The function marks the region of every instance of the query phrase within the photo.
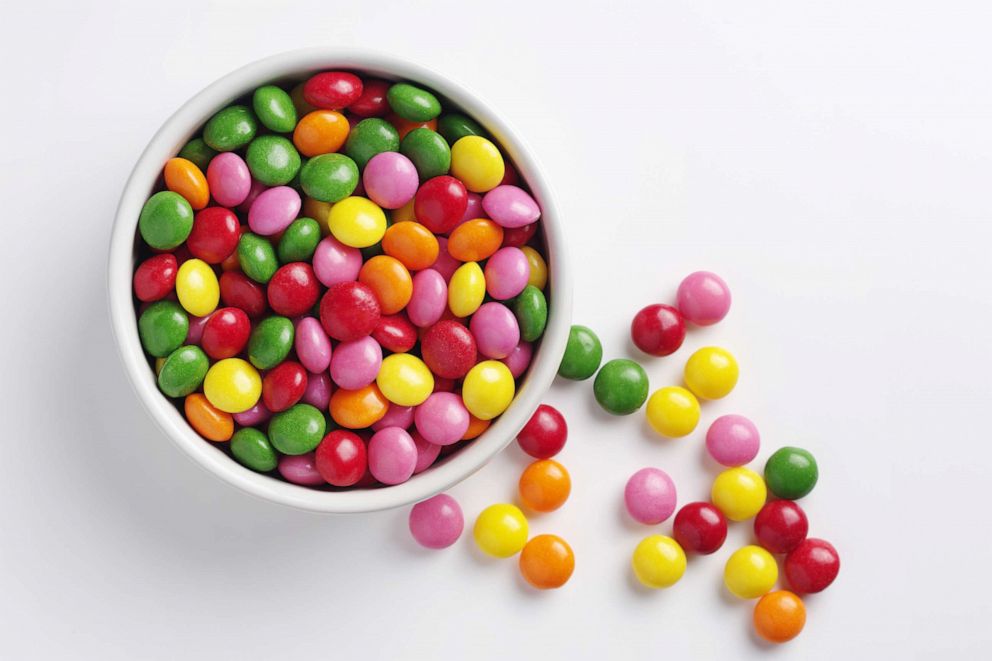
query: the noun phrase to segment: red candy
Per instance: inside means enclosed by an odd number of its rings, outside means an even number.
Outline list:
[[[536,232],[538,224],[536,222],[521,227],[509,228],[504,228],[503,239],[501,247],[521,247],[525,245],[529,242]]]
[[[293,262],[279,268],[272,277],[267,286],[268,302],[272,309],[278,314],[290,317],[302,315],[310,311],[316,302],[320,292],[318,281],[311,266],[303,262]]]
[[[456,178],[446,175],[441,175],[428,180],[422,184],[415,196],[414,209],[415,216],[420,223],[436,234],[446,233],[455,227],[464,216],[468,203],[468,193],[463,183]]]
[[[358,484],[367,474],[367,453],[366,444],[360,436],[353,432],[344,430],[336,430],[327,434],[321,441],[316,450],[316,467],[323,479],[333,486],[346,487]]]
[[[404,314],[382,316],[372,334],[373,339],[385,349],[394,353],[404,353],[410,351],[415,345],[418,339],[417,329]]]
[[[223,207],[215,206],[206,208],[196,213],[191,232],[185,244],[193,256],[211,264],[218,264],[222,262],[234,252],[237,247],[240,235],[240,226],[237,216],[231,211]]]
[[[549,405],[541,404],[530,419],[517,436],[517,441],[523,451],[533,457],[540,459],[548,459],[558,454],[566,443],[568,431],[566,422],[560,411]]]
[[[361,117],[374,117],[384,115],[389,109],[386,96],[391,83],[380,79],[369,79],[364,81],[362,94],[347,108],[350,112]]]
[[[324,109],[339,110],[346,108],[357,101],[363,95],[363,85],[361,79],[350,73],[333,71],[320,73],[311,77],[305,84],[303,90],[303,95],[306,102],[315,107]]]
[[[835,548],[827,541],[815,538],[809,538],[800,543],[796,548],[787,555],[784,564],[785,574],[789,584],[796,593],[817,593],[827,588],[835,579],[839,572],[840,564],[839,556]]]
[[[726,538],[728,529],[726,518],[716,507],[709,503],[701,502],[693,502],[682,507],[676,515],[673,526],[673,535],[675,539],[685,550],[704,555],[711,554],[718,550],[723,544]]]
[[[456,379],[464,377],[477,361],[477,345],[473,334],[462,324],[453,320],[442,320],[427,329],[421,340],[421,352],[423,360],[434,375],[445,378]]]
[[[143,302],[157,301],[165,297],[174,290],[178,265],[176,258],[173,254],[165,253],[151,257],[140,264],[136,269],[133,280],[134,291],[137,298]]]
[[[218,360],[234,357],[241,353],[250,338],[251,325],[247,314],[241,309],[234,307],[223,307],[214,312],[205,320],[200,337],[200,346],[211,359]]]
[[[362,283],[351,281],[336,284],[329,288],[320,302],[320,321],[326,333],[334,339],[341,341],[351,341],[370,335],[376,328],[380,319],[381,307],[371,288]]]
[[[777,500],[766,503],[755,517],[754,524],[754,532],[759,543],[771,553],[788,553],[794,549],[805,539],[808,532],[808,519],[799,505],[789,500]]]
[[[266,408],[273,412],[283,411],[293,406],[301,400],[306,390],[308,378],[306,371],[298,362],[288,360],[281,363],[267,372],[262,383],[262,399]]]
[[[675,352],[683,343],[686,332],[683,316],[676,307],[660,304],[654,304],[641,309],[634,318],[631,325],[631,336],[634,343],[641,351],[656,356],[666,356]]]
[[[242,273],[234,271],[226,271],[221,275],[219,280],[220,298],[225,306],[240,308],[251,318],[258,318],[268,310],[264,288],[250,279]]]

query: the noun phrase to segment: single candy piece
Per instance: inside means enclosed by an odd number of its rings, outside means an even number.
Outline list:
[[[297,361],[286,360],[267,372],[263,379],[262,394],[263,401],[266,408],[274,413],[284,411],[301,401],[306,390],[308,379],[306,371]]]
[[[417,460],[417,451],[415,443],[407,431],[396,427],[388,427],[375,433],[369,442],[368,449],[368,457],[369,471],[378,481],[388,485],[399,484],[408,480],[413,474]]]
[[[372,246],[381,241],[386,230],[387,224],[385,215],[381,208],[369,199],[353,196],[337,202],[331,209],[328,219],[328,224],[330,231],[336,239],[345,245],[360,248]]]
[[[675,484],[667,473],[659,469],[648,467],[635,472],[627,481],[624,492],[624,499],[627,511],[634,520],[647,525],[656,525],[668,519],[675,510],[677,497]]]
[[[434,387],[434,381],[432,373],[420,358],[410,354],[392,354],[384,359],[376,378],[376,382],[381,392],[390,402],[403,406],[417,406],[424,402],[432,392]]]
[[[270,135],[264,135],[254,139],[249,146],[245,158],[253,178],[267,186],[281,186],[290,182],[300,173],[302,162],[300,155],[291,141],[282,136]]]
[[[252,97],[252,103],[253,109],[261,124],[271,131],[278,133],[287,133],[292,132],[297,122],[297,114],[290,95],[278,86],[272,85],[266,85],[256,89]]]
[[[397,221],[387,229],[382,241],[383,252],[397,259],[413,272],[431,267],[437,259],[439,254],[439,241],[425,226],[413,221]]]
[[[464,520],[461,508],[455,499],[446,494],[439,494],[429,499],[414,505],[410,512],[408,522],[410,532],[419,545],[432,549],[440,549],[449,547],[456,542],[461,535],[464,528]]]
[[[278,471],[283,478],[292,483],[304,486],[322,486],[325,482],[316,468],[314,453],[310,452],[296,456],[284,455],[278,459]]]
[[[450,255],[461,262],[483,261],[494,255],[499,249],[503,240],[503,231],[501,227],[492,221],[484,218],[478,218],[459,223],[450,233],[447,248]],[[527,267],[529,277],[529,263]]]
[[[491,302],[482,304],[471,318],[469,328],[476,340],[479,353],[489,358],[501,359],[509,355],[520,341],[520,333],[518,324],[512,312],[503,304],[496,302]]]
[[[217,151],[209,147],[202,138],[195,138],[186,143],[177,156],[191,161],[196,164],[201,171],[205,171],[211,162],[217,155]]]
[[[332,394],[329,408],[333,421],[342,427],[350,429],[363,429],[371,426],[383,418],[389,408],[389,402],[379,390],[376,384],[370,385],[356,390],[338,389]]]
[[[767,550],[755,545],[747,545],[734,552],[727,561],[724,570],[724,582],[729,592],[742,599],[755,599],[769,592],[774,586],[778,578],[778,566],[774,558]]]
[[[230,445],[231,453],[237,461],[248,468],[258,472],[268,472],[274,470],[278,464],[278,457],[264,433],[252,427],[245,427],[238,430],[231,438]]]
[[[133,279],[133,287],[135,295],[142,302],[156,301],[162,299],[174,290],[176,276],[178,264],[174,255],[167,253],[149,257],[137,267]]]
[[[762,638],[773,643],[781,643],[789,641],[799,635],[804,627],[806,619],[805,607],[801,599],[794,593],[784,590],[770,592],[762,597],[756,604],[753,615],[753,622],[756,633]]]
[[[533,342],[542,336],[546,327],[548,318],[548,308],[546,298],[541,290],[528,284],[510,304],[519,324],[521,337],[524,341]],[[487,285],[489,280],[487,275]]]
[[[186,199],[194,210],[199,210],[206,206],[210,198],[208,183],[203,173],[197,165],[188,159],[178,157],[167,160],[163,174],[166,188],[179,194]]]
[[[359,282],[341,282],[330,287],[321,300],[319,313],[322,326],[330,337],[340,341],[350,341],[369,335],[374,331],[379,321],[381,313],[380,305],[371,288]]]
[[[507,356],[500,360],[506,365],[515,379],[519,379],[526,371],[529,366],[533,356],[533,346],[530,342],[522,341]]]
[[[381,316],[372,336],[383,348],[394,353],[405,353],[410,351],[416,344],[418,340],[417,329],[404,314]]]
[[[525,191],[517,186],[507,185],[500,185],[489,191],[484,197],[482,202],[483,208],[490,218],[505,228],[518,228],[533,224],[540,218],[541,212],[537,202]]]
[[[477,357],[477,347],[474,335],[462,324],[453,320],[442,320],[427,329],[421,340],[421,352],[424,361],[433,373],[439,377],[453,379],[459,379],[465,376],[476,363]]]
[[[422,127],[411,131],[401,140],[400,151],[415,167],[415,171],[419,176],[419,181],[425,181],[433,177],[447,174],[450,168],[451,156],[449,145],[440,134],[428,128]]]
[[[524,546],[528,537],[528,523],[520,509],[511,504],[495,504],[488,507],[481,512],[475,523],[473,533],[476,543],[482,551],[492,556],[500,558],[510,557],[520,551]]]
[[[320,292],[319,283],[310,265],[304,262],[293,262],[280,267],[269,281],[267,289],[268,303],[275,313],[289,317],[295,317],[305,314],[311,310],[316,303]]]
[[[398,427],[409,430],[414,421],[414,417],[415,407],[406,407],[393,404],[390,404],[386,414],[378,421],[372,425],[372,431],[378,431],[386,427]],[[415,436],[414,441],[418,440]]]
[[[161,391],[169,397],[183,397],[197,390],[200,386],[208,372],[209,360],[203,351],[197,346],[188,345],[177,348],[165,360],[158,375],[158,384]],[[210,401],[216,406],[216,402]]]
[[[408,269],[398,260],[387,255],[380,254],[369,258],[363,265],[359,273],[359,282],[366,284],[373,290],[380,305],[383,314],[395,314],[404,309],[410,301],[413,293],[413,281]]]
[[[307,157],[313,157],[323,154],[336,152],[344,146],[349,135],[350,127],[348,120],[341,113],[331,110],[319,109],[311,112],[302,117],[293,132],[293,141],[300,153]]]
[[[332,391],[332,385],[330,376],[327,371],[316,372],[308,372],[307,377],[307,384],[301,401],[322,410],[327,410],[328,408]]]
[[[454,177],[443,175],[429,179],[422,184],[415,195],[414,209],[417,220],[433,232],[439,234],[451,231],[461,220],[467,207],[467,193],[466,188],[462,181]]]
[[[546,287],[548,276],[548,266],[542,255],[535,249],[531,246],[522,246],[521,249],[527,257],[530,268],[530,275],[527,283],[542,290]]]
[[[176,277],[176,292],[180,303],[190,314],[200,317],[206,316],[215,310],[219,302],[220,297],[217,277],[212,268],[202,260],[196,259],[189,259],[180,265]]]
[[[391,86],[387,93],[387,100],[392,110],[399,116],[411,121],[424,122],[435,118],[441,113],[441,105],[435,96],[426,90],[407,83],[396,83]]]
[[[388,112],[389,108],[386,99],[386,95],[391,84],[387,80],[367,78],[363,80],[363,90],[358,99],[349,105],[348,109],[350,113],[362,117],[380,116]]]
[[[279,452],[289,455],[301,455],[313,451],[318,445],[324,436],[326,424],[323,414],[316,408],[307,404],[296,404],[287,410],[276,414],[272,418],[268,427],[270,442]]]
[[[271,369],[286,359],[293,346],[295,330],[292,323],[288,318],[279,316],[270,316],[260,322],[252,331],[248,345],[248,358],[253,365],[259,369]]]
[[[569,474],[563,465],[551,459],[541,459],[530,464],[523,472],[517,484],[521,502],[525,507],[538,512],[549,512],[560,508],[565,502],[570,494],[571,488],[571,482]]]
[[[458,442],[468,429],[470,416],[459,395],[448,392],[435,392],[415,409],[414,418],[417,430],[425,440],[436,445],[446,446]]]
[[[488,294],[496,300],[506,300],[519,295],[527,287],[530,274],[530,266],[526,256],[520,248],[510,247],[505,247],[498,250],[488,259],[484,272]],[[546,304],[542,291],[540,301],[544,303],[545,322],[546,320]],[[530,308],[538,317],[539,322],[539,310]],[[538,301],[532,300],[527,304],[534,306]],[[543,332],[543,324],[539,330]]]
[[[698,350],[689,357],[684,369],[684,377],[687,387],[698,397],[711,400],[723,398],[732,391],[738,381],[739,371],[738,365],[733,355],[724,349],[717,347],[705,347]]]
[[[599,339],[593,331],[585,326],[573,325],[570,331],[564,355],[558,370],[559,376],[573,380],[585,380],[592,376],[599,369],[602,359],[603,350]]]
[[[234,420],[238,425],[245,426],[259,426],[265,424],[271,417],[271,413],[260,400],[254,405],[244,411],[233,413]]]
[[[503,413],[512,401],[515,391],[515,384],[512,374],[504,364],[494,360],[486,360],[475,365],[465,376],[462,387],[462,396],[465,404],[471,414],[482,420],[489,420]]]
[[[671,306],[660,304],[654,304],[644,308],[635,315],[631,325],[631,336],[634,343],[641,351],[656,356],[667,356],[678,350],[684,341],[685,335],[685,326],[683,318],[679,310]]]
[[[250,318],[255,319],[267,312],[267,303],[264,291],[260,285],[250,279],[244,274],[240,272],[224,272],[219,279],[221,301],[227,306],[235,307],[244,310]]]
[[[768,459],[764,469],[765,479],[771,492],[780,498],[795,500],[803,497],[809,494],[815,486],[818,479],[818,466],[812,454],[801,448],[787,446],[779,449]]]
[[[448,305],[452,313],[457,317],[463,318],[474,314],[479,308],[485,297],[485,278],[481,267],[475,262],[469,262],[459,267],[451,277],[448,287]]]
[[[330,374],[332,379],[339,387],[351,390],[356,390],[374,382],[382,364],[383,356],[381,347],[370,335],[354,340],[339,343],[333,352],[330,363]]]
[[[646,411],[648,422],[655,431],[663,436],[677,438],[686,436],[694,431],[700,418],[700,406],[698,401],[692,393],[684,388],[673,386],[666,386],[654,392],[648,401]]]
[[[459,139],[468,135],[485,136],[485,131],[481,125],[471,118],[461,113],[449,113],[439,117],[437,130],[445,139],[451,145]]]
[[[714,324],[722,320],[728,312],[731,304],[731,294],[726,284],[720,277],[713,273],[701,271],[690,274],[684,279],[678,288],[677,297],[677,304],[680,311],[686,320],[700,326],[706,326]]]
[[[470,191],[480,193],[487,192],[497,187],[501,182],[505,173],[505,165],[498,148],[488,139],[478,136],[464,136],[454,143],[451,148],[451,174],[464,183],[466,188]]]
[[[712,485],[711,494],[711,500],[723,513],[729,519],[735,521],[741,521],[755,516],[765,504],[767,493],[765,483],[761,476],[748,468],[740,467],[734,467],[726,470],[719,474]]]
[[[685,553],[679,544],[670,537],[659,535],[652,535],[643,539],[635,549],[632,559],[632,567],[636,577],[644,585],[649,588],[658,589],[670,587],[679,581],[684,574],[686,567],[686,558]]]
[[[251,331],[251,323],[246,313],[241,309],[230,307],[225,307],[217,310],[208,317],[202,329],[200,341],[201,346],[210,358],[217,360],[234,357],[241,353],[247,344]]]
[[[204,394],[212,405],[222,411],[233,413],[238,413],[249,410],[259,402],[262,388],[262,380],[257,370],[246,361],[239,358],[228,358],[214,363],[206,373],[203,382]]]
[[[362,256],[359,249],[345,245],[332,236],[327,236],[317,246],[312,261],[315,274],[322,284],[329,288],[338,283],[356,281],[362,265]]]
[[[322,439],[315,452],[316,467],[321,476],[325,481],[333,486],[342,487],[349,487],[359,482],[368,469],[368,462],[366,445],[362,438],[353,432],[345,430],[333,430]]]
[[[447,285],[442,275],[433,269],[424,269],[412,277],[412,290],[410,300],[407,306],[407,314],[411,323],[418,327],[424,328],[429,327],[438,322],[446,310],[448,299]]]
[[[760,435],[754,423],[744,416],[730,414],[722,416],[716,419],[709,428],[706,435],[706,447],[711,456],[719,463],[725,466],[740,466],[748,463],[756,457],[760,447]]]
[[[234,431],[234,422],[231,415],[217,409],[211,405],[204,395],[197,393],[192,393],[184,399],[184,414],[191,427],[201,436],[207,440],[215,442],[224,442],[230,439]]]
[[[808,538],[802,542],[786,556],[784,564],[785,575],[790,586],[797,592],[806,594],[820,592],[828,587],[835,579],[839,572],[840,566],[839,556],[835,548],[827,541],[815,538]]]
[[[438,458],[441,452],[442,446],[431,443],[427,441],[414,429],[411,435],[417,448],[417,462],[414,470],[414,474],[418,474],[431,466]]]
[[[336,203],[350,196],[355,190],[359,181],[359,171],[355,161],[343,154],[329,153],[315,156],[306,163],[300,172],[300,184],[307,196],[317,200],[330,203]]]
[[[561,413],[555,408],[546,404],[541,404],[517,436],[517,441],[523,451],[533,457],[540,459],[547,459],[559,453],[566,443],[568,432],[567,424]]]
[[[545,534],[536,536],[526,543],[521,552],[519,566],[521,573],[526,581],[532,586],[538,589],[554,589],[559,588],[567,582],[573,573],[575,563],[573,551],[565,540],[555,535]]]
[[[277,255],[280,263],[284,264],[292,262],[310,262],[313,258],[317,247],[321,239],[320,225],[313,218],[302,217],[293,221],[285,230],[277,245]]]
[[[518,247],[523,248],[535,235],[538,227],[538,223],[532,223],[532,224],[517,228],[506,228],[504,231],[504,236],[503,247]]]
[[[703,555],[712,554],[722,546],[726,538],[728,530],[727,520],[718,508],[707,502],[693,502],[682,507],[676,515],[673,524],[673,535],[678,542],[685,550]]]
[[[594,394],[597,401],[606,411],[614,415],[627,415],[639,409],[648,397],[649,385],[647,374],[640,365],[630,359],[615,359],[606,363],[599,371],[594,382]]]
[[[337,71],[329,71],[315,74],[306,81],[303,88],[303,96],[307,103],[315,107],[336,110],[347,108],[361,97],[363,90],[363,85],[361,79],[352,73]]]
[[[382,208],[395,209],[402,207],[413,199],[419,185],[417,169],[412,161],[405,155],[394,152],[383,152],[370,159],[363,171],[362,180],[367,196]]]
[[[230,152],[245,146],[253,140],[257,131],[257,122],[251,110],[242,105],[233,105],[219,111],[204,125],[203,134],[204,141],[212,148],[220,152]]]
[[[185,245],[193,256],[210,264],[220,264],[234,253],[238,246],[241,230],[237,216],[231,210],[216,206],[203,209],[196,214],[191,232]]]
[[[233,208],[245,202],[251,190],[252,183],[250,171],[247,164],[237,153],[227,152],[216,156],[210,161],[206,174],[210,193],[216,203],[224,207]]]
[[[244,274],[256,282],[266,284],[278,269],[279,264],[273,246],[268,239],[246,231],[240,237],[237,249],[239,264]]]
[[[363,170],[372,157],[380,153],[398,151],[400,146],[400,136],[395,127],[384,119],[376,118],[369,118],[361,121],[351,129],[344,147],[344,153],[354,160],[358,167]]]
[[[185,343],[190,326],[188,315],[179,304],[168,300],[164,300],[150,304],[141,314],[138,321],[139,337],[143,348],[149,354],[156,357],[166,357]]]
[[[278,233],[286,229],[298,216],[301,208],[302,202],[298,192],[289,186],[277,186],[268,189],[261,193],[252,204],[248,214],[248,224],[252,231],[263,236],[267,236]]]
[[[808,533],[808,519],[799,505],[789,500],[778,500],[766,503],[755,517],[754,526],[755,537],[762,546],[773,553],[788,553],[798,546],[806,537]]]
[[[153,248],[159,250],[171,250],[184,242],[191,232],[194,218],[193,210],[188,201],[177,193],[170,191],[160,191],[151,196],[145,203],[139,215],[139,231],[144,241]]]

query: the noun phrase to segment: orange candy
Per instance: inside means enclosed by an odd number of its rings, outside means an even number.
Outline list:
[[[412,278],[406,267],[396,258],[386,255],[377,255],[366,261],[360,270],[358,280],[372,289],[380,303],[383,314],[394,314],[402,310],[407,304],[412,296]]]
[[[332,418],[338,425],[348,429],[362,429],[370,426],[382,418],[387,411],[389,404],[388,400],[383,396],[375,383],[356,390],[337,389],[330,398],[329,410]]]
[[[780,590],[767,593],[758,601],[754,609],[753,620],[756,632],[763,638],[771,642],[778,643],[786,642],[796,637],[803,629],[806,619],[805,607],[801,599],[794,593],[784,590]]]
[[[425,127],[435,131],[437,130],[437,119],[432,119],[426,122],[418,122],[409,120],[402,118],[395,114],[391,114],[384,118],[398,130],[400,141],[411,131],[417,128]]]
[[[207,440],[218,442],[229,441],[234,431],[234,423],[233,416],[214,407],[202,393],[192,393],[185,398],[184,407],[185,417],[194,430]]]
[[[566,541],[556,535],[542,534],[530,539],[522,550],[519,560],[520,571],[529,584],[538,589],[553,589],[561,587],[568,581],[574,570],[574,553]]]
[[[571,488],[571,481],[568,471],[559,463],[550,459],[534,461],[525,469],[519,480],[519,493],[522,504],[532,510],[539,512],[549,512],[557,509],[562,506],[569,496]]]
[[[382,247],[385,254],[395,258],[410,270],[418,270],[425,269],[433,265],[439,255],[439,244],[433,233],[421,224],[410,221],[402,221],[394,224],[387,229],[382,241]]]
[[[492,221],[487,219],[473,219],[460,224],[450,233],[447,247],[449,254],[454,258],[463,262],[478,262],[486,259],[495,253],[501,246],[504,234],[503,228]]]
[[[469,426],[461,440],[471,440],[481,435],[491,424],[491,420],[482,420],[470,414],[470,419]]]
[[[304,156],[310,157],[338,151],[344,144],[348,136],[350,129],[349,121],[339,112],[321,109],[312,111],[300,119],[293,133],[293,143]]]
[[[199,210],[206,207],[210,197],[208,185],[206,178],[200,169],[193,162],[183,158],[176,157],[168,160],[164,169],[164,177],[166,186],[169,190],[179,194],[188,201],[193,210]]]

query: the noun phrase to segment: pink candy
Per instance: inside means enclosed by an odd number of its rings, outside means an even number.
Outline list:
[[[531,361],[533,353],[533,346],[530,342],[522,341],[513,349],[510,354],[501,360],[507,367],[515,379],[519,378],[525,372]]]
[[[426,441],[418,431],[414,430],[411,435],[416,445],[418,454],[417,461],[413,474],[417,474],[429,468],[437,459],[441,450],[441,446]]]
[[[409,517],[409,528],[412,535],[419,544],[429,549],[439,549],[448,547],[455,543],[461,535],[464,528],[464,520],[462,511],[456,500],[446,494],[440,494],[414,506],[411,510]]]
[[[469,323],[469,329],[476,340],[479,353],[489,358],[502,359],[509,355],[520,342],[520,334],[518,322],[513,314],[505,305],[495,302],[484,303],[473,315]]]
[[[521,293],[526,286],[530,275],[530,265],[525,253],[517,247],[506,247],[500,249],[490,257],[486,264],[484,272],[487,291],[492,298],[499,300],[505,300],[516,296]]]
[[[482,203],[484,209],[493,221],[505,228],[516,228],[525,226],[537,221],[540,217],[540,209],[537,203],[529,194],[519,187],[511,185],[500,185],[488,192],[484,197]]]
[[[233,418],[238,425],[245,427],[249,427],[261,425],[271,417],[271,413],[261,400],[252,407],[242,412],[233,414]]]
[[[649,525],[661,523],[672,515],[676,507],[676,488],[668,474],[658,468],[643,468],[632,475],[626,485],[624,492],[625,505],[629,514],[638,522]]]
[[[461,396],[450,392],[435,392],[416,408],[414,415],[414,420],[417,430],[425,440],[438,446],[450,445],[459,441],[467,431],[470,423],[470,415],[463,403]]]
[[[263,236],[273,235],[285,229],[296,219],[301,208],[302,203],[299,193],[294,189],[288,186],[278,186],[266,190],[259,195],[252,204],[248,216],[248,224],[252,231]]]
[[[727,285],[720,277],[713,273],[704,271],[699,271],[691,274],[682,281],[677,292],[677,305],[685,320],[700,326],[709,326],[722,320],[728,314],[731,303],[731,294]]]
[[[316,249],[312,261],[314,272],[318,280],[327,288],[337,283],[355,281],[358,277],[363,262],[361,253],[359,249],[342,244],[331,235],[321,240]]]
[[[340,342],[334,350],[330,363],[330,371],[331,377],[335,384],[347,390],[356,390],[372,383],[375,379],[382,364],[383,356],[381,347],[370,335],[356,340]]]
[[[298,358],[307,371],[316,373],[326,371],[331,361],[332,349],[330,340],[323,329],[318,319],[311,317],[304,317],[296,323],[294,345]]]
[[[309,404],[322,410],[327,409],[332,391],[331,378],[327,371],[322,371],[318,373],[308,372],[307,385],[302,398],[303,402]]]
[[[230,208],[242,204],[248,196],[252,186],[252,180],[248,166],[242,158],[233,152],[224,152],[211,159],[207,169],[206,176],[211,197],[219,205]]]
[[[394,403],[390,403],[386,413],[381,419],[372,425],[372,431],[378,431],[387,427],[398,427],[404,429],[408,429],[413,424],[414,416],[414,407],[399,406]],[[417,437],[414,437],[415,442]]]
[[[706,435],[706,447],[712,457],[719,463],[725,466],[734,467],[746,464],[757,456],[760,446],[760,435],[754,423],[747,418],[739,415],[730,414],[719,417],[710,426]]]
[[[324,485],[325,481],[317,470],[314,452],[301,455],[285,455],[280,457],[278,464],[278,471],[286,480],[295,484],[310,486]]]
[[[419,178],[415,165],[405,156],[396,152],[384,152],[378,154],[369,160],[364,170],[362,179],[367,197],[384,209],[399,209],[413,198],[419,186]]]
[[[451,256],[447,249],[448,238],[439,236],[437,238],[439,245],[439,253],[437,259],[431,268],[440,273],[446,282],[450,281],[453,273],[463,264]]]
[[[416,326],[423,328],[431,326],[439,320],[445,311],[448,302],[447,285],[443,276],[434,269],[425,269],[415,274],[412,280],[412,295],[406,309],[409,320]]]
[[[403,483],[413,475],[417,462],[418,454],[416,445],[408,432],[398,427],[387,427],[375,433],[368,443],[368,458],[369,470],[373,477],[383,484],[391,485]]]

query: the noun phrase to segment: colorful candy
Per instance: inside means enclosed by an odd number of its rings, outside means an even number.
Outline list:
[[[567,499],[571,491],[571,480],[568,471],[559,463],[550,459],[542,459],[532,463],[523,471],[518,484],[520,499],[523,505],[529,509],[538,512],[548,512],[553,511],[561,507]]]
[[[793,593],[785,590],[780,590],[767,593],[756,603],[753,615],[753,622],[756,633],[764,639],[773,643],[781,643],[789,641],[799,635],[805,625],[806,617],[805,607],[801,599]]]
[[[473,531],[474,539],[481,550],[489,555],[500,558],[509,557],[519,552],[524,546],[528,537],[528,523],[520,509],[510,504],[494,504],[483,510],[476,520]]]
[[[558,373],[562,377],[574,380],[584,380],[590,378],[599,368],[602,360],[603,350],[599,339],[592,330],[584,326],[575,325],[571,327],[564,355]]]
[[[739,369],[735,359],[727,350],[717,347],[705,347],[692,354],[685,365],[684,378],[687,386],[697,397],[710,400],[722,398],[729,394],[736,385],[739,374]]]
[[[680,348],[685,338],[685,326],[683,318],[679,310],[671,306],[659,304],[654,304],[646,307],[638,312],[631,324],[631,338],[635,345],[643,352],[656,356],[666,356],[672,354]]]
[[[788,553],[795,549],[807,536],[809,524],[806,515],[798,504],[788,500],[777,500],[766,503],[755,517],[754,524],[754,530],[755,536],[761,545],[772,553]]]
[[[575,561],[573,551],[564,539],[555,535],[544,534],[536,536],[527,542],[523,548],[519,560],[519,568],[525,580],[532,586],[538,589],[556,589],[564,585],[570,578],[574,571]]]
[[[606,412],[616,415],[628,415],[641,407],[647,398],[649,390],[648,376],[640,365],[630,359],[615,359],[608,362],[599,370],[594,382],[594,394],[597,401]]]
[[[668,519],[676,509],[676,488],[674,483],[667,473],[659,469],[648,467],[635,472],[627,481],[624,492],[624,500],[627,511],[634,520],[647,525],[656,525]]]
[[[808,538],[802,542],[785,557],[784,569],[788,583],[796,592],[805,594],[821,592],[832,584],[839,572],[840,566],[839,556],[835,548],[827,541],[815,538]]]
[[[748,545],[737,550],[727,560],[724,571],[724,582],[729,592],[742,599],[755,599],[770,591],[778,579],[778,566],[774,558],[767,550],[755,545]]]
[[[558,454],[565,445],[568,434],[567,424],[561,413],[555,408],[546,404],[541,404],[517,436],[517,441],[523,451],[529,455],[538,459],[548,459]]]
[[[731,294],[726,284],[720,277],[713,273],[701,271],[690,274],[684,279],[678,288],[677,297],[678,308],[684,318],[688,321],[699,326],[706,326],[714,324],[722,320],[728,312],[731,304]]]
[[[673,525],[673,536],[685,550],[703,555],[712,554],[722,546],[726,538],[728,530],[727,522],[722,512],[710,503],[702,502],[693,502],[682,507],[676,515]]]
[[[699,422],[700,410],[699,402],[693,394],[684,388],[673,386],[668,386],[660,389],[653,393],[647,403],[646,413],[648,421],[652,428],[661,435],[672,438],[683,437],[693,432]]]
[[[652,535],[643,539],[635,549],[632,559],[632,567],[638,580],[647,587],[655,589],[668,588],[678,582],[685,573],[686,565],[686,556],[681,546],[672,538],[660,535]]]
[[[408,522],[410,531],[415,540],[422,546],[432,549],[440,549],[449,547],[457,541],[464,528],[464,520],[461,508],[455,499],[446,494],[439,494],[427,500],[414,505],[410,512]]]
[[[818,467],[813,455],[804,449],[793,447],[783,447],[776,451],[767,461],[764,469],[765,477],[768,487],[779,498],[794,500],[801,498],[809,494],[815,486],[818,479]]]
[[[706,447],[712,458],[722,465],[731,467],[744,465],[754,459],[760,449],[760,435],[754,423],[741,415],[723,415],[716,419],[709,428],[706,435]]]
[[[767,493],[765,483],[761,476],[748,468],[740,467],[734,467],[726,470],[719,474],[713,483],[711,491],[711,500],[729,520],[741,521],[755,516],[765,504]]]

